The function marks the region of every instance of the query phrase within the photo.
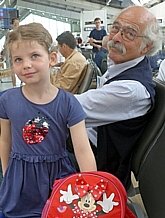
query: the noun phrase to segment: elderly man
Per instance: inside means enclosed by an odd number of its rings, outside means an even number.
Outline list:
[[[66,31],[59,35],[56,39],[58,43],[59,52],[65,57],[65,62],[61,65],[59,73],[57,73],[55,77],[52,81],[53,85],[54,85],[59,88],[62,88],[72,93],[77,93],[78,90],[84,76],[85,68],[87,64],[86,58],[78,51],[76,49],[76,40],[71,32],[67,31]]]
[[[87,115],[86,122],[87,128],[92,127],[89,132],[89,136],[93,144],[97,144],[97,159],[98,169],[107,171],[115,175],[120,179],[127,189],[130,184],[130,161],[132,152],[133,152],[135,143],[142,132],[151,110],[154,105],[154,98],[155,94],[154,85],[152,79],[152,74],[149,62],[146,56],[152,54],[159,48],[159,28],[155,16],[142,6],[133,6],[125,9],[117,16],[110,30],[111,39],[108,43],[109,58],[112,62],[107,71],[101,78],[101,86],[97,89],[88,91],[80,95],[76,95],[77,99],[78,99]]]

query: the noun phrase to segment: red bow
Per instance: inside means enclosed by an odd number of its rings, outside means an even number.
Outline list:
[[[102,195],[105,192],[107,185],[108,182],[103,180],[102,178],[97,184],[93,185],[89,185],[82,176],[80,173],[77,179],[76,178],[76,183],[75,185],[77,193],[79,196],[81,198],[87,194],[87,193],[91,193],[95,200],[98,200]]]

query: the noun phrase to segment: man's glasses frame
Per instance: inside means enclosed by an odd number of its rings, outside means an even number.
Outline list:
[[[114,35],[120,32],[121,32],[121,37],[122,35],[123,40],[128,41],[132,41],[137,37],[143,37],[148,38],[147,36],[143,35],[138,35],[137,30],[133,29],[132,27],[126,26],[121,26],[117,24],[112,24],[112,26],[110,28],[110,34],[114,34]]]

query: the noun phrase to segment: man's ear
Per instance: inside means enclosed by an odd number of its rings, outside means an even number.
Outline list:
[[[57,64],[57,53],[55,52],[51,52],[50,55],[50,62],[49,63],[50,67],[52,67]]]
[[[151,49],[152,51],[153,45],[153,43],[149,43],[142,49],[141,53],[144,55],[146,55]]]

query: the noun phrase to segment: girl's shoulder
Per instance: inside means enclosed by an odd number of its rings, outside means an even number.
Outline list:
[[[63,89],[59,88],[59,90],[58,97],[63,98],[65,98],[66,100],[69,99],[67,100],[71,99],[75,99],[75,96],[71,93],[67,91],[66,91]]]
[[[19,87],[17,88],[11,88],[4,91],[0,93],[0,103],[4,104],[5,103],[6,105],[15,104],[15,103],[17,104],[20,100],[21,98],[22,100],[21,88]]]
[[[80,104],[79,102],[75,96],[73,96],[75,95],[62,89],[59,89],[59,92],[57,98],[59,102],[60,100],[61,105],[62,105],[66,108],[69,106],[73,108],[78,107],[78,109]]]
[[[4,90],[0,92],[0,97],[6,96],[5,97],[7,96],[10,97],[8,96],[18,93],[16,94],[20,93],[20,87],[16,87],[18,88],[11,88]]]

